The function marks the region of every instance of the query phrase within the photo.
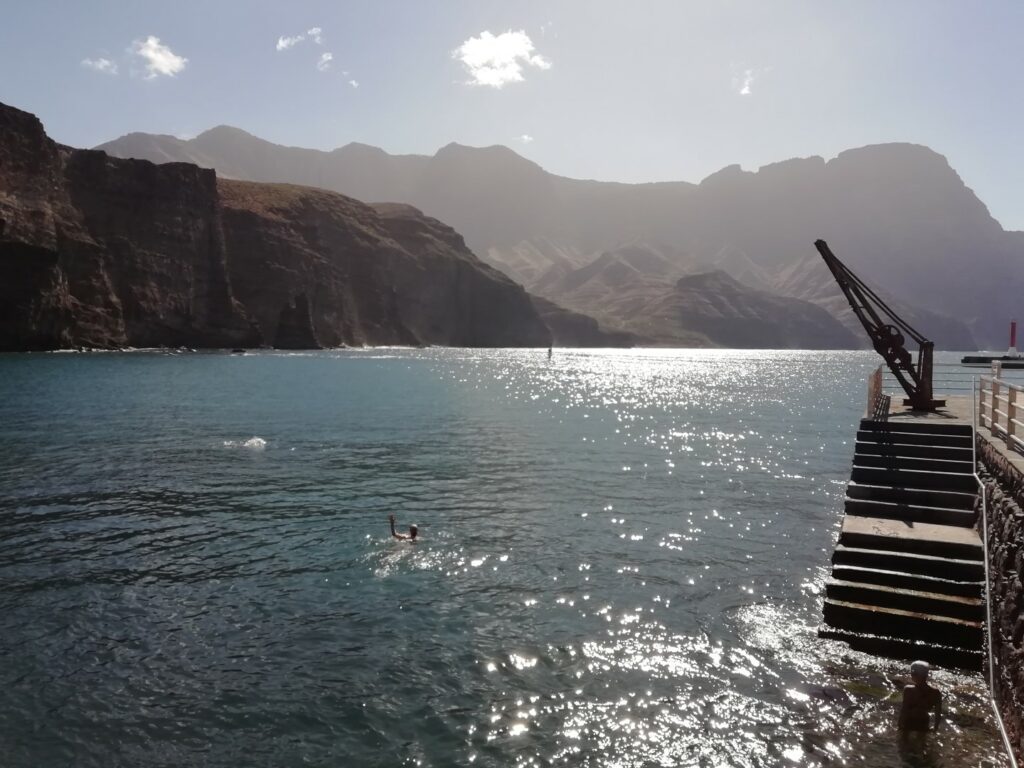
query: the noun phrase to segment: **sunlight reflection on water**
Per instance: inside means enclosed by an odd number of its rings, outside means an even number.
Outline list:
[[[4,657],[0,744],[16,763],[100,765],[235,764],[241,743],[251,764],[604,766],[971,765],[1000,759],[980,677],[937,672],[951,715],[921,761],[899,755],[892,726],[904,665],[871,658],[815,637],[821,590],[840,515],[865,375],[876,364],[871,353],[556,350],[553,361],[537,350],[392,350],[232,356],[66,356],[0,358],[0,578],[0,651]],[[388,512],[421,528],[420,544],[392,542],[385,529]]]

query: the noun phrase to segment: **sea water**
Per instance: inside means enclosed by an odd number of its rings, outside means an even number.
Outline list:
[[[837,532],[867,375],[878,361],[868,352],[593,351],[539,350],[374,350],[311,353],[22,355],[0,357],[0,753],[6,766],[546,766],[1003,765],[981,677],[935,672],[950,715],[923,755],[900,754],[893,726],[906,665],[862,655],[816,636],[829,557]],[[422,541],[412,546],[389,538],[387,516],[418,525]]]

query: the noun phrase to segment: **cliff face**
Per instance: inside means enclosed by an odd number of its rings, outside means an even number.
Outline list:
[[[34,116],[0,105],[0,343],[0,350],[168,345],[231,346],[256,343],[259,337],[229,290],[214,172],[183,164],[153,165],[147,162],[110,159],[103,152],[71,150],[51,142]]]
[[[439,344],[485,346],[545,346],[551,337],[523,288],[475,258],[455,231],[405,206],[371,207],[338,194],[306,188],[218,180],[213,171],[186,164],[114,159],[99,151],[76,150],[54,144],[34,116],[0,104],[0,350],[141,346],[235,347],[265,344],[291,348],[360,344]]]
[[[551,338],[524,289],[475,258],[455,231],[408,206],[380,206],[376,209],[335,193],[297,186],[219,180],[219,185],[232,288],[244,307],[251,312],[266,342],[282,348],[368,344],[436,344],[462,346],[544,346]]]

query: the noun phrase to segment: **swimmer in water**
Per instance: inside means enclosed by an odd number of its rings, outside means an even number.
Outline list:
[[[915,661],[910,668],[912,683],[904,688],[902,704],[899,715],[898,727],[902,734],[921,733],[937,728],[941,717],[941,692],[927,683],[930,668],[928,663],[923,661]],[[934,728],[930,728],[930,713],[934,709],[936,714]]]
[[[417,526],[413,524],[409,526],[409,533],[407,534],[397,533],[395,525],[395,517],[392,513],[389,518],[391,536],[397,539],[412,542],[410,543],[417,541],[418,530]]]

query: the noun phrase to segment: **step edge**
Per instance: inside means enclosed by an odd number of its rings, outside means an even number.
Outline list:
[[[984,564],[984,559],[974,560],[967,560],[913,552],[909,551],[880,550],[861,547],[855,547],[838,543],[833,552],[840,550],[885,555],[890,556],[894,555],[904,557],[960,565],[966,565],[975,566]]]
[[[869,582],[852,582],[831,577],[826,582],[826,586],[833,584],[839,586],[848,586],[877,591],[889,594],[896,594],[919,598],[980,608],[984,606],[984,600],[980,598],[974,598],[956,595],[947,595],[943,594],[877,584]]]
[[[924,616],[916,612],[882,606],[876,606],[834,599],[827,596],[823,602],[845,608],[872,613],[892,614],[897,616],[924,621],[935,621],[960,626],[970,629],[984,630],[984,622],[980,621],[976,622],[968,620],[945,616]]]
[[[863,572],[884,574],[898,576],[903,576],[911,578],[924,579],[942,584],[969,585],[976,585],[980,588],[984,587],[984,580],[979,580],[975,581],[971,580],[962,581],[924,574],[918,574],[901,571],[894,571],[886,569],[839,563],[841,564],[833,564],[833,573],[836,568],[850,569]]]
[[[924,505],[873,499],[864,499],[846,496],[844,499],[844,507],[846,501],[879,505],[885,505],[893,507],[900,507],[910,509],[917,509],[929,511],[957,513],[959,515],[967,515],[974,516],[978,513],[975,510],[961,509],[946,507],[937,507]]]

